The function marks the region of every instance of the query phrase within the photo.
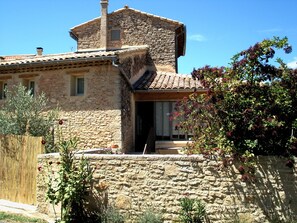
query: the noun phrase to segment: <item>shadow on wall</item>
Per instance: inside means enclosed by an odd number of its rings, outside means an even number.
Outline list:
[[[286,159],[284,158],[269,156],[271,157],[258,157],[256,163],[255,182],[249,182],[238,184],[234,180],[233,186],[237,197],[233,199],[234,203],[241,201],[244,205],[254,216],[248,216],[248,214],[241,214],[243,210],[229,209],[227,212],[229,216],[233,216],[241,220],[245,220],[245,222],[253,222],[256,213],[264,215],[269,222],[294,222],[297,218],[297,203],[296,199],[297,195],[296,178],[295,170],[286,166]],[[230,177],[238,175],[234,170],[230,172],[229,171]]]

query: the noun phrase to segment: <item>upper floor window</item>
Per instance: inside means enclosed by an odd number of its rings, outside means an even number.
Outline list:
[[[119,41],[120,39],[120,35],[121,33],[119,29],[113,29],[115,30],[111,30],[111,41]]]

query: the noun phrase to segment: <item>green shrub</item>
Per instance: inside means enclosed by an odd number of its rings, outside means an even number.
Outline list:
[[[78,163],[74,158],[74,151],[77,150],[77,139],[71,139],[66,141],[59,141],[58,146],[61,159],[56,164],[49,160],[48,167],[48,179],[47,183],[48,188],[47,190],[46,197],[54,207],[54,206],[61,203],[61,213],[59,221],[64,223],[77,222],[88,222],[87,220],[88,214],[85,208],[87,195],[88,195],[90,191],[92,178],[93,174],[93,170],[90,166],[88,160],[82,156]],[[59,170],[57,176],[53,169],[54,165],[58,165]]]
[[[44,94],[36,95],[33,96],[22,84],[15,86],[10,90],[5,89],[7,97],[4,104],[0,109],[0,134],[28,135],[35,136],[42,136],[45,138],[49,138],[52,129],[54,125],[54,122],[57,117],[57,111],[48,109],[47,104],[48,100]]]
[[[103,218],[101,219],[103,219],[102,223],[124,223],[125,218],[124,217],[116,208],[112,206],[108,206],[104,212],[103,214]]]
[[[140,215],[137,221],[137,223],[162,223],[163,221],[161,215],[157,213],[152,209],[148,209]]]
[[[180,203],[181,209],[179,213],[179,217],[182,222],[185,223],[202,223],[206,215],[206,211],[205,206],[199,199],[192,199],[188,197],[183,197],[185,198],[180,199]]]

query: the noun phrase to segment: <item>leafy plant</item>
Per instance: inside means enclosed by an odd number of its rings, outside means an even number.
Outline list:
[[[180,119],[180,127],[193,136],[194,143],[190,144],[187,149],[187,153],[201,153],[207,155],[211,155],[230,154],[234,157],[240,158],[247,153],[258,155],[281,155],[288,156],[297,154],[297,142],[295,134],[297,115],[295,110],[297,106],[297,70],[288,69],[281,59],[276,59],[280,67],[270,63],[275,54],[277,49],[282,49],[289,54],[292,50],[287,38],[276,37],[264,40],[237,54],[233,58],[229,67],[211,67],[207,66],[198,69],[194,69],[192,73],[193,78],[199,80],[203,86],[207,90],[207,94],[194,94],[177,104],[175,118]]]
[[[9,90],[5,89],[7,97],[3,106],[0,111],[0,134],[6,134],[25,135],[38,136],[49,137],[52,128],[57,117],[57,111],[52,110],[48,110],[47,105],[47,98],[43,93],[39,95],[34,95],[23,86],[20,84]]]
[[[192,199],[188,197],[183,197],[185,198],[180,199],[180,203],[181,209],[179,213],[179,217],[182,222],[185,223],[202,223],[205,216],[206,216],[206,212],[205,205],[198,199]]]
[[[157,213],[152,209],[148,209],[140,215],[137,221],[139,223],[162,223],[163,221],[161,215]]]
[[[112,206],[108,206],[104,211],[102,219],[103,219],[102,222],[105,223],[124,223],[125,218],[124,217],[116,208]]]
[[[90,190],[93,172],[93,170],[90,166],[88,160],[82,156],[79,162],[75,162],[74,156],[74,152],[77,148],[78,139],[71,139],[66,141],[62,141],[58,143],[59,152],[61,157],[60,161],[56,163],[60,169],[57,176],[53,170],[55,164],[52,161],[49,161],[48,166],[49,170],[48,171],[48,189],[46,195],[46,197],[51,203],[54,206],[60,203],[61,205],[61,211],[60,222],[67,223],[75,221],[85,222],[87,215],[85,210],[86,198]]]

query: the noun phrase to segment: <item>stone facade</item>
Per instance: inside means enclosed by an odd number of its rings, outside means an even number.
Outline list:
[[[149,53],[157,69],[175,72],[176,70],[176,61],[178,56],[176,51],[178,43],[177,38],[176,29],[184,26],[181,23],[145,13],[126,7],[126,8],[116,11],[108,15],[107,46],[110,49],[116,49],[128,46],[134,46],[149,45]],[[94,49],[99,48],[104,48],[101,43],[102,34],[101,33],[101,18],[99,18],[75,27],[71,30],[77,39],[77,46],[78,50]],[[120,34],[120,40],[111,41],[112,31],[119,30]]]
[[[134,117],[132,89],[129,77],[135,77],[140,75],[147,66],[147,48],[143,48],[125,52],[117,56],[117,64],[114,64],[110,61],[87,62],[78,64],[65,65],[62,67],[52,67],[47,69],[46,66],[39,68],[32,67],[32,71],[28,69],[24,72],[17,70],[9,71],[12,73],[6,74],[0,74],[0,81],[7,83],[7,87],[10,88],[20,83],[27,87],[27,81],[34,81],[35,85],[35,94],[44,93],[49,100],[49,109],[59,108],[59,119],[63,119],[63,125],[58,127],[62,130],[64,138],[77,136],[79,139],[79,148],[106,148],[112,145],[118,145],[123,152],[128,152],[133,151],[134,143],[133,116]],[[84,77],[84,95],[76,95],[72,93],[75,83],[75,77]],[[0,100],[0,106],[6,101]],[[130,60],[132,63],[125,63]]]
[[[85,155],[93,167],[97,166],[93,178],[95,183],[104,182],[110,186],[107,191],[109,202],[119,208],[123,214],[131,218],[125,222],[133,222],[138,215],[149,207],[153,207],[162,213],[165,222],[174,222],[178,221],[179,199],[185,196],[201,199],[206,206],[208,222],[222,223],[227,222],[233,222],[238,217],[244,222],[268,222],[287,222],[297,220],[297,196],[296,171],[285,166],[285,159],[276,157],[261,157],[257,159],[256,183],[243,182],[236,166],[222,167],[222,162],[205,158],[199,155],[188,156],[184,155],[146,155],[142,156],[132,155]],[[45,199],[45,184],[44,177],[46,173],[45,169],[39,173],[37,201],[39,211],[49,214],[49,206]],[[54,163],[59,159],[58,155],[50,154],[39,156],[39,165],[44,167],[49,160]]]

